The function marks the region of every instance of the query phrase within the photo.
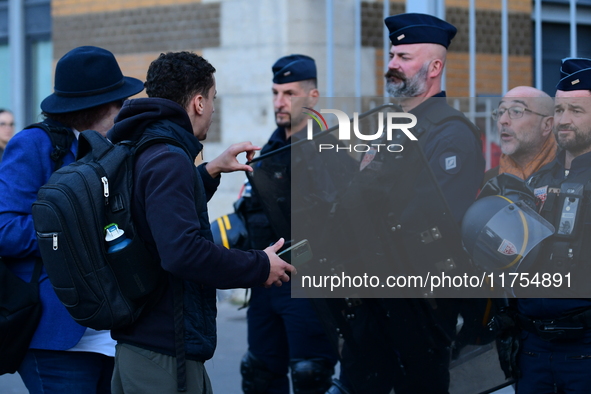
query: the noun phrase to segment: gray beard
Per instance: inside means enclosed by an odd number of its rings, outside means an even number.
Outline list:
[[[386,90],[390,97],[399,98],[412,97],[416,97],[422,94],[426,91],[426,80],[429,64],[425,64],[414,76],[398,83],[386,80]]]

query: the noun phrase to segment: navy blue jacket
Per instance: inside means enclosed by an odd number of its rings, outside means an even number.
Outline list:
[[[284,127],[278,127],[272,134],[267,143],[263,147],[260,154],[262,155],[281,148],[291,144],[291,137],[288,139],[285,138],[286,132]],[[289,160],[289,152],[288,150],[286,156]]]
[[[577,157],[572,161],[568,176],[565,175],[565,151],[561,151],[557,156],[553,162],[549,163],[528,179],[529,186],[533,188],[548,186],[557,186],[567,180],[575,177],[591,168],[591,153],[584,154]],[[581,308],[591,308],[591,299],[570,299],[558,298],[554,299],[542,298],[534,298],[530,299],[518,299],[518,308],[521,313],[532,318],[554,318],[573,310]],[[545,176],[540,176],[541,173],[546,173]]]
[[[216,288],[252,287],[261,285],[268,277],[270,266],[266,254],[261,251],[249,251],[229,250],[212,242],[206,203],[215,191],[219,183],[219,178],[213,179],[202,165],[196,168],[193,161],[203,147],[193,134],[191,123],[184,109],[170,100],[155,98],[146,98],[127,101],[116,119],[114,128],[107,135],[114,142],[137,139],[140,135],[155,135],[174,138],[182,147],[160,143],[151,146],[138,155],[134,172],[134,189],[132,213],[139,235],[146,243],[150,251],[160,257],[162,266],[168,274],[168,283],[164,295],[154,307],[144,312],[136,323],[124,329],[112,331],[113,339],[169,355],[175,355],[173,315],[173,300],[171,283],[173,276],[184,280],[184,300],[185,343],[188,359],[204,361],[212,357],[216,343]]]
[[[278,127],[261,150],[261,156],[283,149],[281,151],[252,164],[255,170],[265,168],[262,172],[271,173],[273,178],[258,184],[268,188],[261,190],[254,188],[249,202],[244,203],[249,206],[243,211],[251,241],[256,245],[268,245],[281,237],[287,240],[292,239],[291,230],[295,228],[301,229],[306,227],[306,234],[298,234],[304,238],[315,237],[309,233],[309,227],[304,225],[305,218],[326,214],[329,207],[324,204],[336,201],[338,193],[347,184],[355,170],[357,163],[344,151],[337,152],[331,151],[318,155],[318,144],[338,144],[337,140],[330,134],[315,138],[314,142],[306,140],[306,130],[300,130],[286,139],[286,130],[282,127]],[[291,222],[292,211],[297,211],[299,216],[297,225]],[[263,214],[262,204],[274,211]],[[314,134],[321,132],[319,128],[314,127]],[[311,209],[305,213],[306,208]]]
[[[456,221],[460,222],[467,209],[474,201],[481,185],[485,169],[485,163],[480,142],[466,123],[458,119],[449,119],[428,129],[418,138],[423,148],[426,157],[443,194]],[[440,92],[431,99],[427,100],[408,112],[417,116],[420,127],[421,118],[428,117],[429,112],[439,111],[441,106],[454,110],[446,104],[445,92]]]

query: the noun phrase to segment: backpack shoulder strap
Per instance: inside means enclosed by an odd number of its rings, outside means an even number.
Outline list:
[[[71,129],[66,127],[53,124],[50,124],[47,120],[45,121],[29,125],[24,129],[38,128],[44,130],[48,135],[50,137],[53,148],[50,158],[54,163],[54,171],[62,167],[64,158],[70,149],[72,144],[76,137]]]
[[[39,281],[43,266],[43,262],[41,258],[38,257],[35,259],[35,263],[33,271],[29,283],[38,283]],[[0,265],[2,265],[5,267],[8,262],[13,260],[8,258],[4,258],[4,260],[0,255]],[[38,293],[38,286],[34,288]]]
[[[94,130],[84,130],[80,135],[78,148],[77,159],[79,159],[91,153],[96,160],[100,159],[106,153],[113,148],[113,144],[106,138],[96,131]]]
[[[43,262],[41,258],[36,258],[36,260],[33,272],[30,283],[38,283],[42,269],[43,265]],[[38,288],[37,286],[37,291],[39,291]]]
[[[191,160],[191,154],[180,142],[175,139],[170,137],[158,136],[147,136],[140,139],[135,145],[135,153],[137,154],[151,146],[155,144],[162,143],[169,144],[176,147],[181,148],[187,155]]]

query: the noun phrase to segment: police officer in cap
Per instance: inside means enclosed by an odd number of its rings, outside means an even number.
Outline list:
[[[474,201],[482,181],[485,167],[477,128],[462,113],[447,105],[441,83],[447,50],[457,31],[454,26],[431,15],[408,13],[387,17],[385,21],[392,44],[386,77],[386,89],[390,96],[396,99],[403,109],[417,116],[418,124],[413,130],[455,219],[459,223],[467,209]],[[437,299],[430,303],[417,299],[363,299],[344,314],[356,318],[348,323],[358,345],[355,350],[348,346],[346,337],[341,362],[341,374],[328,393],[389,393],[393,387],[397,394],[447,393],[449,385],[449,366],[452,342],[454,338],[458,314],[473,308],[468,301],[451,299]]]
[[[308,299],[291,298],[291,283],[285,283],[280,288],[253,288],[247,315],[248,329],[248,350],[243,358],[241,366],[243,392],[247,394],[260,394],[269,393],[286,394],[290,393],[287,373],[290,368],[294,393],[319,394],[324,393],[330,385],[337,359],[337,355],[324,331]],[[275,117],[277,128],[261,151],[262,156],[306,137],[305,129],[308,116],[302,113],[301,107],[315,107],[318,96],[315,61],[309,56],[294,54],[280,58],[272,67],[273,77],[272,89]],[[254,190],[238,202],[238,213],[244,218],[251,248],[255,248],[259,245],[268,245],[276,240],[274,231],[260,205],[259,199]],[[254,164],[256,174],[257,166],[272,164],[282,175],[277,177],[274,187],[285,189],[285,195],[290,195],[291,187],[289,180],[291,165],[290,149]],[[282,234],[288,240],[290,234]]]
[[[424,14],[409,13],[387,17],[385,21],[391,42],[390,59],[386,76],[386,89],[390,96],[398,99],[403,109],[417,116],[418,125],[413,131],[418,138],[436,178],[455,218],[459,223],[465,211],[474,200],[485,168],[485,163],[481,153],[480,136],[475,127],[459,112],[447,105],[445,91],[441,90],[441,81],[446,60],[447,49],[458,31],[454,26],[433,16]]]
[[[532,268],[533,272],[545,273],[571,274],[570,288],[564,286],[551,292],[559,297],[570,294],[575,297],[588,296],[591,253],[591,210],[588,204],[591,194],[591,59],[568,58],[562,60],[561,78],[556,88],[554,119],[554,135],[559,146],[562,150],[552,162],[533,175],[527,182],[536,197],[539,213],[555,227],[555,234],[546,240]],[[591,376],[589,372],[591,357],[591,298],[531,298],[517,300],[518,311],[517,321],[521,331],[521,349],[517,360],[521,376],[517,375],[517,392],[521,394],[535,393],[540,394],[560,392],[577,393],[588,393],[591,386]]]

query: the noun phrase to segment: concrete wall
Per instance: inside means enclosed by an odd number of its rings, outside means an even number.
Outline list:
[[[218,47],[205,48],[202,55],[218,68],[216,75],[218,95],[223,101],[222,133],[221,144],[206,145],[206,160],[220,152],[228,145],[237,141],[249,140],[262,146],[276,128],[272,103],[272,77],[271,66],[280,57],[294,53],[306,54],[314,58],[317,64],[320,95],[326,91],[326,37],[324,1],[312,0],[257,0],[228,0],[221,3],[221,43]],[[354,96],[353,76],[354,70],[354,29],[352,23],[342,21],[352,21],[354,17],[354,3],[350,0],[335,0],[335,45],[334,54],[335,96]],[[211,219],[231,211],[231,204],[236,198],[245,176],[241,174],[226,174],[214,202],[210,204]],[[372,48],[367,48],[369,62],[363,62],[369,81],[365,94],[375,94],[374,85]]]
[[[111,50],[117,57],[125,74],[144,80],[149,63],[162,52],[188,50],[201,54],[216,67],[217,94],[215,121],[205,142],[204,159],[211,160],[232,143],[247,140],[262,146],[275,128],[271,90],[271,66],[279,57],[294,53],[302,53],[316,58],[320,93],[327,92],[326,8],[324,0],[113,0],[106,1],[85,0],[52,0],[54,56],[55,61],[74,46],[95,45]],[[477,95],[501,94],[500,15],[500,2],[477,0]],[[384,77],[383,50],[383,0],[367,0],[362,2],[362,96],[383,96]],[[354,0],[334,0],[334,97],[354,97]],[[510,86],[532,84],[531,41],[531,0],[511,0],[509,5],[510,43]],[[468,0],[446,0],[446,19],[458,27],[458,34],[450,47],[447,70],[447,86],[448,96],[468,96]],[[210,205],[211,219],[231,211],[231,204],[236,198],[245,176],[241,174],[225,175],[218,194]],[[397,0],[390,3],[390,14],[403,13],[406,8],[406,0]]]
[[[476,7],[476,91],[477,95],[502,95],[501,30],[501,1],[493,2],[482,0],[476,0]],[[513,0],[509,2],[509,86],[531,85],[533,77],[532,62],[532,41],[531,0]],[[458,33],[449,47],[446,77],[446,89],[449,96],[466,98],[469,94],[468,78],[469,72],[469,58],[468,54],[469,40],[469,0],[446,0],[446,20],[458,28]],[[383,1],[362,1],[362,46],[374,48],[376,52],[375,59],[375,93],[382,96],[384,83],[383,74]],[[390,15],[406,12],[406,7],[404,2],[394,1],[390,3]]]
[[[294,53],[304,53],[317,60],[319,87],[321,94],[326,90],[326,53],[325,2],[320,0],[224,0],[220,1],[154,0],[114,0],[103,2],[91,0],[54,0],[52,4],[54,55],[55,61],[72,48],[82,45],[96,45],[112,51],[119,61],[124,74],[144,80],[149,63],[162,52],[184,50],[193,51],[202,55],[216,67],[217,94],[215,121],[205,142],[204,161],[212,159],[233,143],[247,139],[262,146],[275,128],[271,90],[272,80],[271,66],[279,57]],[[350,0],[334,0],[335,31],[334,64],[334,92],[336,96],[353,96],[354,50],[354,2]],[[224,175],[221,187],[210,205],[211,219],[229,212],[245,177],[243,173]],[[376,95],[375,48],[363,48],[363,95]]]

